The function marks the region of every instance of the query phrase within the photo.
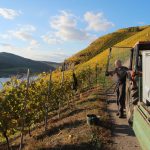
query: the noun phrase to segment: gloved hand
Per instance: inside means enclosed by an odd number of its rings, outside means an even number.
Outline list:
[[[109,72],[107,70],[105,73],[105,76],[109,76]]]
[[[134,79],[136,74],[135,71],[131,71],[131,78]]]

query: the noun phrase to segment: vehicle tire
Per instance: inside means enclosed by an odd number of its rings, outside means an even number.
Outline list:
[[[137,105],[138,99],[139,99],[138,96],[138,88],[134,86],[133,88],[133,85],[132,80],[131,82],[128,78],[127,80],[126,85],[126,99],[125,104],[126,102],[126,114],[129,125],[131,125],[132,127],[133,123],[133,118],[134,106]]]

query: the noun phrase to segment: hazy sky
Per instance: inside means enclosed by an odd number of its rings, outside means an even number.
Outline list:
[[[0,51],[10,52],[25,57],[37,60],[41,60],[54,61],[59,62],[72,55],[78,51],[84,48],[96,38],[107,33],[112,32],[120,28],[132,26],[145,25],[150,24],[150,16],[149,18],[150,11],[149,7],[150,5],[150,1],[146,0],[81,0],[0,0]]]

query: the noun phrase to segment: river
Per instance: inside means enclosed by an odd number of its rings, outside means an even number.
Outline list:
[[[10,78],[0,78],[0,91],[3,87],[3,85],[2,84],[10,80]],[[30,79],[30,81],[36,80],[38,77],[39,76],[31,76]],[[26,77],[23,77],[22,80],[26,80]]]
[[[0,78],[0,89],[2,89],[3,85],[2,84],[10,80],[10,78]]]

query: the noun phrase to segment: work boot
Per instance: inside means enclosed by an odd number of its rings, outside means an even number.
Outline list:
[[[119,118],[124,118],[124,116],[123,112],[119,112]]]
[[[123,118],[124,117],[123,114],[119,114],[119,118]]]
[[[117,111],[116,116],[119,116],[119,112],[118,113]]]

